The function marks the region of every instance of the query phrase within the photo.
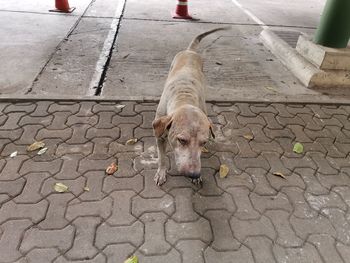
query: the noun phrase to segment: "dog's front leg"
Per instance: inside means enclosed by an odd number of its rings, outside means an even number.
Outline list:
[[[154,176],[154,180],[156,183],[156,184],[160,186],[166,182],[166,149],[165,151],[166,144],[166,140],[163,138],[156,138],[157,147],[158,155],[158,169],[156,175]]]

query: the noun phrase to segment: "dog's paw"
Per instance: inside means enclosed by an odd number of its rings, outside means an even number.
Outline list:
[[[191,183],[198,186],[202,186],[203,182],[202,178],[200,176],[199,178],[193,179],[191,179]]]
[[[165,183],[166,181],[166,169],[158,169],[158,170],[155,176],[154,175],[154,180],[156,184],[157,185],[159,186]]]

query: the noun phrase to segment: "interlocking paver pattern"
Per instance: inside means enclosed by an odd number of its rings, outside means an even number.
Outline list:
[[[37,101],[39,102],[0,103],[0,262],[121,262],[131,254],[139,255],[140,263],[173,262],[209,263],[240,262],[349,262],[350,240],[350,127],[349,123],[350,107],[346,106],[246,103],[208,103],[209,115],[215,125],[217,139],[207,146],[209,153],[203,153],[202,174],[204,182],[202,187],[192,185],[189,180],[176,173],[172,153],[168,153],[169,171],[168,181],[161,188],[154,185],[153,176],[157,167],[156,150],[151,124],[157,104],[153,102],[67,102]],[[44,140],[49,150],[41,156],[26,152],[26,146],[36,140]],[[112,162],[116,162],[120,169],[113,175],[107,176],[103,170]],[[52,187],[58,181],[70,187],[68,193],[56,193]],[[220,178],[218,172],[220,164],[226,164],[231,170],[226,178]],[[293,144],[298,141],[304,144],[304,154],[293,153]],[[124,145],[129,138],[138,138],[135,145]],[[277,172],[284,173],[285,179],[273,174]],[[18,150],[18,155],[11,159],[9,155]]]

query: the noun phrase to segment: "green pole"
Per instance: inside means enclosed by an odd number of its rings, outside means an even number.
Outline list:
[[[350,0],[327,0],[321,19],[315,34],[314,42],[321,45],[334,48],[344,48],[347,46],[350,36]]]

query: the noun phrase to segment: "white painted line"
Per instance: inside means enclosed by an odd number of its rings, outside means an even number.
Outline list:
[[[267,25],[256,16],[248,10],[241,5],[237,0],[232,0],[233,3],[238,7],[245,13],[255,22],[259,25],[264,29],[270,28]]]
[[[97,88],[99,84],[104,68],[105,65],[109,56],[111,48],[112,48],[113,42],[118,26],[118,25],[126,0],[119,0],[118,3],[115,13],[110,26],[110,31],[109,29],[108,35],[105,40],[98,60],[96,64],[95,71],[91,80],[88,91],[87,92],[87,96],[94,96]]]

